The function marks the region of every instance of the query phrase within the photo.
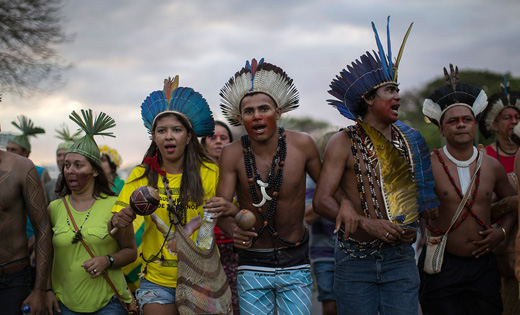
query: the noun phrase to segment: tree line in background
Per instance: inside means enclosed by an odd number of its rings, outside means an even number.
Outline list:
[[[408,125],[420,131],[420,132],[425,139],[430,149],[441,148],[445,143],[436,126],[432,123],[428,122],[422,112],[422,105],[424,101],[430,94],[434,90],[445,85],[446,81],[442,76],[428,83],[420,89],[405,92],[401,94],[401,106],[399,112],[399,119]],[[489,97],[493,94],[501,91],[501,85],[504,81],[504,74],[495,73],[488,71],[464,70],[459,69],[459,81],[474,85],[483,89]],[[332,126],[327,121],[321,121],[308,117],[299,118],[295,117],[286,118],[282,116],[279,124],[289,129],[306,132],[312,134],[327,129],[331,130]],[[507,79],[510,84],[509,90],[514,91],[520,91],[520,78],[515,78],[507,73]],[[495,141],[494,137],[486,139],[479,131],[475,140],[475,145],[482,144],[486,146]],[[348,122],[345,118],[345,126]]]

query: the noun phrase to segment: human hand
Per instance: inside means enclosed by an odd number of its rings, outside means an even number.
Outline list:
[[[408,229],[404,229],[404,233],[402,234],[400,238],[403,243],[406,243],[411,244],[416,240],[417,232],[415,229],[411,228],[406,228]]]
[[[54,314],[53,309],[57,311],[55,312],[61,313],[61,309],[59,307],[59,303],[58,303],[54,293],[52,290],[50,290],[45,293],[45,301],[47,312],[47,314]]]
[[[349,236],[351,234],[355,233],[359,225],[360,217],[355,210],[351,202],[347,200],[343,200],[340,204],[336,218],[336,224],[334,232],[336,234],[340,230],[343,225],[344,229],[344,239],[346,240]]]
[[[253,227],[251,231],[245,231],[239,228],[240,227],[235,227],[233,230],[233,234],[234,246],[239,249],[246,249],[252,246],[252,238],[259,236],[254,232],[254,228]]]
[[[122,209],[118,212],[114,213],[110,221],[113,228],[110,232],[111,235],[113,235],[119,230],[117,229],[122,229],[126,228],[132,224],[136,217],[136,215],[132,209],[129,206]]]
[[[378,238],[387,243],[393,243],[401,239],[405,231],[396,224],[384,219],[373,219],[361,217],[360,227],[373,237]]]
[[[85,261],[82,265],[81,265],[90,276],[93,279],[103,274],[110,264],[106,256],[98,256]]]
[[[211,218],[215,219],[221,216],[233,216],[233,217],[237,214],[239,210],[237,206],[233,203],[221,197],[213,197],[208,199],[206,203],[203,207],[205,211],[216,213]]]
[[[491,252],[505,239],[505,235],[502,228],[491,228],[483,231],[479,231],[479,234],[485,238],[479,241],[473,241],[472,243],[478,247],[472,254],[477,258],[478,258]]]
[[[47,308],[46,310],[45,292],[42,291],[38,289],[34,289],[28,297],[23,301],[22,306],[20,309],[21,312],[23,312],[22,309],[25,305],[29,306],[30,310],[30,314],[34,315],[43,314],[41,315],[46,314]]]

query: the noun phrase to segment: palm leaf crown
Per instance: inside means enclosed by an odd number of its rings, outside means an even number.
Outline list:
[[[67,153],[77,153],[85,156],[100,164],[100,151],[94,139],[95,134],[96,135],[115,137],[112,132],[106,132],[104,131],[116,126],[114,119],[108,115],[102,112],[95,118],[91,109],[85,110],[81,110],[82,117],[74,111],[68,117],[77,124],[85,132],[85,136],[76,141],[67,151]]]
[[[40,127],[35,127],[33,121],[25,116],[23,115],[17,116],[18,122],[14,121],[11,122],[14,126],[22,132],[22,134],[14,137],[8,141],[16,143],[26,150],[31,151],[31,146],[29,140],[29,136],[35,137],[39,134],[44,134],[45,130]]]
[[[58,145],[58,149],[56,150],[68,150],[74,143],[74,142],[78,140],[81,133],[81,129],[72,134],[71,133],[67,125],[66,124],[62,124],[59,129],[55,129],[55,130],[57,134],[55,137],[63,141]]]

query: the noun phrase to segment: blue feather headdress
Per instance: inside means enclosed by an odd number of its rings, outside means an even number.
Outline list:
[[[171,112],[178,114],[186,119],[189,123],[197,136],[209,136],[213,135],[214,127],[214,118],[207,102],[202,95],[190,88],[186,87],[178,87],[179,76],[175,76],[175,79],[169,78],[164,80],[164,90],[152,92],[143,102],[141,106],[141,113],[144,124],[151,136],[153,130],[154,124],[156,120],[162,113]]]
[[[506,108],[513,108],[520,112],[520,91],[510,91],[509,83],[507,80],[507,76],[504,76],[504,82],[501,86],[501,91],[494,94],[489,97],[488,101],[488,105],[482,113],[479,123],[479,128],[484,137],[488,138],[492,136],[495,132],[492,127],[496,119],[501,112]]]
[[[258,62],[252,58],[252,62],[246,61],[246,65],[239,71],[225,84],[220,93],[221,98],[221,102],[220,106],[224,116],[232,126],[239,126],[240,123],[237,117],[240,113],[240,104],[243,98],[247,95],[257,93],[264,93],[272,98],[283,113],[296,109],[299,105],[299,95],[297,90],[293,83],[293,81],[282,69],[272,64],[265,62],[263,58]]]
[[[345,69],[342,70],[331,83],[329,93],[338,99],[332,99],[328,100],[329,104],[337,108],[342,115],[350,119],[355,120],[361,119],[355,109],[358,103],[365,94],[379,87],[389,83],[393,83],[397,84],[397,72],[400,60],[402,56],[405,44],[411,30],[413,23],[410,26],[404,38],[395,62],[392,59],[389,24],[390,17],[387,18],[387,33],[388,55],[386,55],[380,40],[374,23],[372,21],[372,27],[374,31],[378,48],[378,52],[372,54],[368,51]]]

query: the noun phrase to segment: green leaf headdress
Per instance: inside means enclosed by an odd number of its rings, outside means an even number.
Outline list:
[[[81,112],[83,119],[74,111],[69,116],[69,118],[79,125],[82,130],[85,131],[86,135],[77,141],[68,149],[67,153],[77,153],[85,156],[100,164],[100,151],[93,137],[96,135],[115,137],[112,132],[102,132],[108,129],[116,126],[114,119],[102,112],[94,120],[92,110],[90,109],[86,111],[82,109]]]
[[[44,134],[45,130],[40,127],[35,127],[32,120],[23,115],[17,116],[18,122],[13,121],[11,122],[14,126],[22,132],[22,135],[18,135],[8,141],[15,143],[19,145],[30,152],[31,150],[31,146],[29,140],[30,136],[36,137],[37,134]]]
[[[64,124],[62,124],[60,128],[61,129],[55,129],[55,130],[57,134],[56,138],[57,138],[64,141],[58,145],[57,151],[60,150],[67,150],[78,140],[81,133],[81,129],[72,134],[71,133],[68,127]]]

